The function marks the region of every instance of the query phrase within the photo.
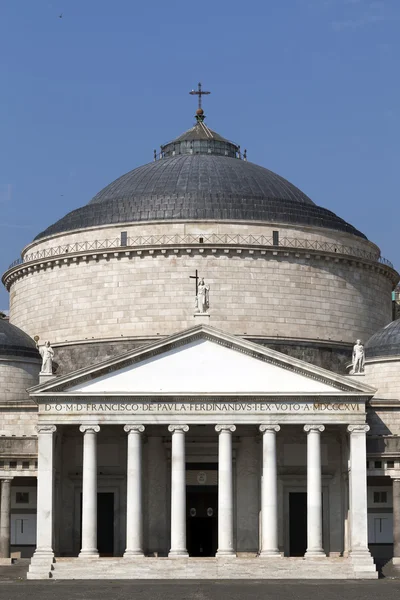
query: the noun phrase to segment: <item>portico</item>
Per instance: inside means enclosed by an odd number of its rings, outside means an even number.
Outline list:
[[[291,545],[296,533],[290,506],[298,496],[306,497],[305,513],[306,539],[302,556],[306,563],[336,560],[341,556],[354,576],[375,576],[367,544],[366,475],[365,444],[365,403],[373,391],[355,379],[341,377],[265,348],[238,339],[207,327],[201,326],[168,339],[31,389],[31,395],[39,405],[38,521],[38,545],[30,569],[29,578],[48,577],[50,572],[62,577],[64,556],[76,556],[82,570],[87,561],[102,561],[103,552],[98,548],[99,531],[105,522],[98,519],[97,503],[103,489],[113,494],[114,542],[112,554],[124,561],[126,571],[138,575],[141,568],[157,577],[158,557],[168,557],[178,569],[190,559],[187,542],[196,518],[217,519],[216,559],[232,577],[258,573],[257,560],[267,573],[269,563],[285,564],[285,556],[293,555]],[[215,489],[218,500],[215,506],[187,504],[195,485],[209,499]],[[55,480],[59,489],[59,501],[54,501]],[[69,541],[67,531],[75,532]]]

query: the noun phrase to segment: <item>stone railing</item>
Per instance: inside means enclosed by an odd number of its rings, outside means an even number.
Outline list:
[[[322,241],[283,237],[279,239],[279,244],[271,237],[260,235],[225,234],[193,235],[164,235],[139,236],[129,237],[124,240],[120,238],[88,241],[83,241],[47,248],[26,254],[12,263],[9,267],[9,270],[16,266],[38,260],[71,254],[90,252],[112,249],[133,249],[149,247],[160,247],[171,246],[175,247],[196,246],[241,246],[257,248],[270,248],[275,250],[296,249],[308,250],[316,252],[333,253],[380,263],[393,269],[392,263],[376,253],[354,247]]]

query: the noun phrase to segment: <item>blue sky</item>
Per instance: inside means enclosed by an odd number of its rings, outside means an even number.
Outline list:
[[[337,213],[362,231],[382,248],[382,253],[399,268],[398,235],[400,212],[398,185],[400,157],[400,79],[398,74],[400,54],[400,0],[221,0],[193,2],[179,0],[138,2],[134,0],[0,0],[0,272],[4,271],[36,234],[71,210],[88,202],[101,188],[125,172],[152,160],[153,149],[192,126],[196,101],[187,94],[200,81],[213,93],[204,100],[208,126],[248,149],[248,158],[286,177],[319,204]],[[8,306],[7,292],[0,290],[0,309]]]

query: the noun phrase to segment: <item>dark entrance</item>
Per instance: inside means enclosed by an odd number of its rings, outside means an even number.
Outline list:
[[[215,556],[217,550],[218,538],[217,526],[218,486],[187,486],[187,548],[190,556]]]
[[[307,492],[289,492],[289,552],[290,556],[304,556],[307,548]]]
[[[100,556],[114,556],[114,492],[101,492],[97,494],[97,546]],[[81,495],[81,516],[80,521],[81,531],[82,533],[82,493]],[[80,548],[82,543],[82,538],[80,535]]]

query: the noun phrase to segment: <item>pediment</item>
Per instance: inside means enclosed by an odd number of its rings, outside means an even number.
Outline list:
[[[57,393],[94,396],[121,395],[159,396],[178,395],[229,395],[257,395],[326,395],[373,395],[374,389],[350,378],[340,376],[310,364],[206,326],[200,326],[76,372],[31,389],[31,395],[37,396]]]

